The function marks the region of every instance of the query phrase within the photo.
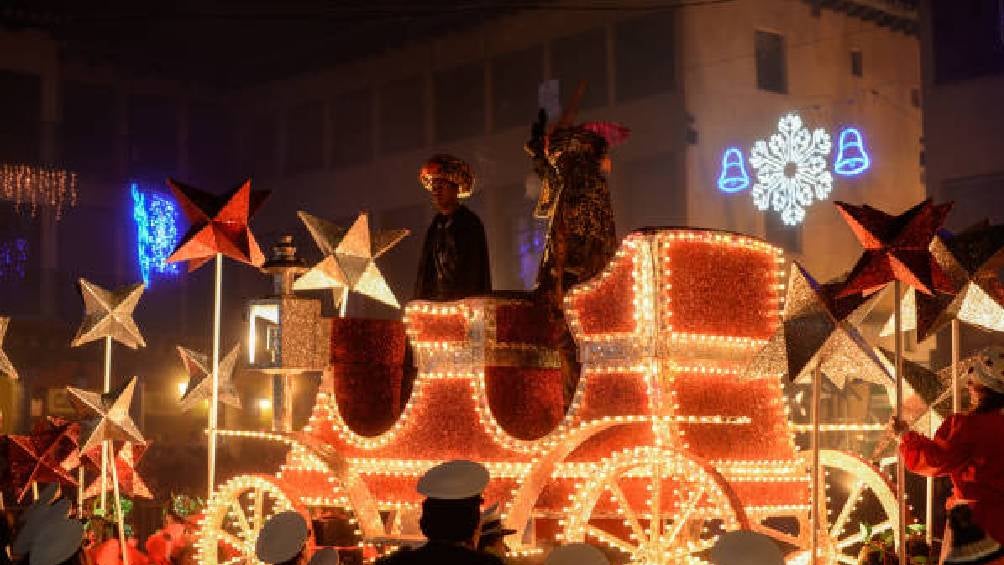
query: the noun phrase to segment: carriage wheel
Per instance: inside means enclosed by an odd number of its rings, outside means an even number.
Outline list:
[[[619,452],[602,461],[590,479],[578,488],[566,513],[564,536],[566,541],[591,541],[600,543],[627,556],[631,563],[650,564],[707,563],[706,554],[721,533],[748,526],[746,518],[733,492],[716,471],[677,452],[653,447],[643,447]]]
[[[239,563],[258,565],[262,563],[255,557],[255,545],[258,533],[269,518],[278,513],[290,510],[303,510],[297,508],[274,477],[259,475],[241,475],[233,478],[220,486],[207,503],[206,514],[199,530],[197,542],[200,557],[199,561],[204,565],[233,565]]]
[[[826,511],[820,525],[820,549],[826,557],[824,563],[857,565],[858,555],[864,543],[858,524],[865,522],[873,525],[873,534],[890,530],[897,531],[897,500],[892,483],[875,467],[863,459],[845,452],[833,450],[820,450],[820,458],[823,474]],[[808,551],[804,551],[803,560],[808,561]],[[805,458],[810,460],[811,453],[807,453]]]

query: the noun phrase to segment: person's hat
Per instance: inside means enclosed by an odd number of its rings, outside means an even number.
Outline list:
[[[35,539],[39,537],[42,530],[51,522],[67,518],[70,508],[70,502],[66,499],[61,499],[52,504],[48,503],[52,497],[41,496],[38,500],[25,511],[24,522],[17,535],[11,548],[12,555],[24,556],[32,549]]]
[[[490,476],[486,468],[478,463],[466,460],[452,460],[433,467],[420,478],[417,485],[417,492],[428,498],[447,500],[456,500],[470,498],[480,495],[488,484]]]
[[[305,546],[308,536],[308,527],[306,521],[301,514],[295,511],[287,511],[276,514],[266,521],[259,534],[255,548],[256,557],[264,563],[273,564],[286,562],[295,557]]]
[[[502,537],[516,534],[517,530],[502,527],[502,518],[499,503],[496,502],[483,511],[481,517],[481,530],[480,534],[482,538],[491,537]]]
[[[992,345],[981,350],[975,355],[963,361],[963,374],[976,381],[982,385],[998,393],[1004,394],[1004,346],[998,345]]]
[[[437,154],[428,159],[421,168],[418,176],[420,184],[428,191],[432,190],[434,179],[446,179],[457,186],[459,198],[467,198],[473,193],[475,178],[473,171],[467,163],[457,157],[447,154]]]
[[[719,565],[743,565],[755,563],[759,565],[784,565],[784,559],[780,548],[770,537],[756,532],[748,531],[734,531],[722,534],[718,539],[712,549],[710,555],[712,563]]]
[[[339,556],[336,550],[329,548],[324,548],[315,552],[307,565],[339,565]]]
[[[47,521],[35,537],[30,547],[29,556],[29,565],[58,565],[71,557],[80,549],[83,539],[84,527],[80,521],[63,516]]]
[[[609,565],[609,560],[603,552],[591,545],[584,543],[571,543],[566,545],[560,546],[552,550],[545,561],[545,565]]]

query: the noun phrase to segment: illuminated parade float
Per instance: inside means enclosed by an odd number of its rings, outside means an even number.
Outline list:
[[[404,322],[317,318],[318,309],[298,308],[312,314],[275,325],[269,333],[273,350],[316,348],[324,374],[308,424],[302,431],[284,434],[219,430],[220,435],[288,445],[288,455],[280,473],[224,477],[209,501],[197,544],[203,564],[253,562],[256,534],[269,515],[292,508],[332,527],[315,528],[316,545],[356,546],[367,557],[421,539],[416,481],[425,470],[446,459],[465,458],[484,463],[492,477],[484,499],[501,503],[505,524],[521,533],[509,541],[514,555],[528,555],[562,542],[583,540],[604,547],[618,563],[705,563],[708,550],[723,531],[752,528],[781,541],[791,562],[806,562],[812,542],[810,515],[814,455],[818,455],[821,517],[815,541],[826,563],[854,563],[864,538],[858,527],[862,511],[879,530],[896,529],[896,497],[885,474],[853,453],[832,450],[808,451],[797,448],[785,392],[785,371],[766,371],[755,361],[781,329],[787,274],[782,251],[756,238],[712,230],[655,228],[629,234],[602,274],[568,291],[564,313],[577,345],[582,374],[567,411],[563,409],[562,375],[549,324],[531,300],[512,298],[473,298],[452,302],[412,302],[405,307]],[[418,377],[400,412],[397,407],[405,331],[413,348]],[[351,369],[354,362],[371,368],[363,379]],[[303,345],[303,335],[310,335],[329,343]]]

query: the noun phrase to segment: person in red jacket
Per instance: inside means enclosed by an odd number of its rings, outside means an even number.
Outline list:
[[[946,504],[949,509],[963,504],[969,507],[973,524],[979,527],[993,540],[1004,544],[1004,446],[1001,442],[1004,437],[1004,346],[990,346],[966,362],[962,369],[967,381],[971,407],[970,412],[950,415],[942,424],[932,439],[909,430],[909,426],[903,421],[893,419],[892,428],[900,435],[900,448],[907,470],[926,476],[951,476],[954,491]]]

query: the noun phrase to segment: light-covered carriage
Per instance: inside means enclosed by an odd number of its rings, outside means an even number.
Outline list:
[[[501,503],[506,525],[520,532],[510,543],[515,553],[530,553],[560,541],[589,541],[607,548],[616,561],[639,563],[700,563],[720,532],[742,528],[763,531],[787,545],[794,560],[809,546],[810,456],[797,448],[784,390],[784,374],[750,377],[744,370],[777,327],[784,296],[784,260],[780,250],[755,238],[716,231],[669,228],[640,230],[628,236],[602,275],[569,291],[564,312],[577,344],[582,373],[567,412],[563,410],[563,377],[550,328],[539,307],[520,299],[476,298],[447,303],[413,302],[406,307],[405,323],[418,370],[411,395],[393,423],[378,433],[360,434],[357,423],[346,417],[363,397],[341,393],[332,371],[327,371],[308,424],[301,433],[266,436],[290,446],[284,467],[276,475],[241,475],[223,482],[212,498],[199,536],[203,563],[252,562],[255,533],[270,513],[294,507],[308,515],[343,516],[360,547],[387,548],[419,539],[417,479],[428,468],[444,460],[463,457],[484,463],[493,477],[484,497]],[[820,522],[822,546],[832,562],[851,563],[861,541],[855,520],[863,512],[871,523],[894,524],[895,498],[885,477],[855,454],[821,451],[828,491],[826,519]]]

